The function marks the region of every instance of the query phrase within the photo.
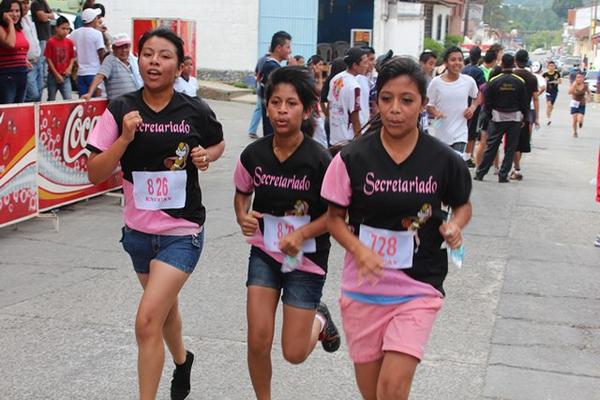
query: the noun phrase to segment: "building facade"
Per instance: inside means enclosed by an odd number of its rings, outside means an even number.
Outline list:
[[[453,25],[452,19],[457,7],[462,7],[463,0],[429,0],[423,1],[369,0],[230,0],[217,2],[205,0],[164,0],[160,1],[134,0],[101,0],[107,11],[105,23],[111,33],[132,33],[132,16],[139,18],[178,18],[196,21],[197,63],[199,69],[237,71],[253,71],[257,58],[267,52],[272,34],[279,30],[286,30],[293,36],[292,53],[308,57],[318,51],[331,58],[342,53],[355,40],[364,44],[366,39],[380,54],[391,48],[395,53],[416,56],[421,52],[424,37],[429,36],[442,42]]]

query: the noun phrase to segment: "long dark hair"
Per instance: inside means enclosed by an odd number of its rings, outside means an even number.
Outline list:
[[[384,63],[380,71],[377,79],[376,86],[378,97],[386,83],[400,76],[407,76],[416,86],[423,102],[426,97],[427,89],[427,79],[420,65],[411,58],[407,57],[395,57]],[[378,113],[372,120],[367,128],[366,133],[380,132],[382,125],[381,115]],[[419,124],[420,117],[417,123]]]
[[[151,31],[144,33],[141,37],[138,42],[138,51],[141,53],[144,45],[150,38],[155,37],[159,37],[167,40],[175,46],[178,60],[178,66],[184,63],[185,54],[184,51],[184,42],[178,35],[171,31],[165,28],[158,28]]]
[[[286,83],[292,85],[295,89],[298,96],[303,106],[304,111],[312,111],[317,105],[319,98],[314,79],[310,73],[305,68],[297,66],[289,66],[276,69],[270,75],[265,90],[265,98],[267,105],[277,85]],[[301,131],[311,137],[313,136],[315,128],[315,122],[311,112],[311,118],[302,122]]]
[[[4,20],[4,14],[9,12],[13,3],[17,3],[19,7],[21,16],[15,25],[15,30],[21,31],[22,29],[21,21],[24,16],[23,13],[23,8],[21,3],[17,0],[3,0],[0,4],[0,26],[5,27],[3,28],[8,28],[8,24]]]

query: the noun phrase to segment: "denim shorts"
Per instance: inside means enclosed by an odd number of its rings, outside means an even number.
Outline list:
[[[130,256],[132,260],[135,272],[141,274],[146,274],[150,272],[150,261],[157,260],[172,266],[184,272],[189,274],[193,272],[202,252],[204,241],[204,228],[199,234],[179,236],[173,236],[149,234],[134,230],[126,226],[122,227],[122,237],[121,242],[124,249]]]
[[[322,291],[325,281],[325,276],[297,270],[287,273],[282,273],[280,269],[281,265],[272,260],[268,261],[265,260],[266,255],[262,255],[252,249],[249,260],[247,286],[257,286],[271,288],[282,292],[282,302],[287,305],[293,307],[311,310],[315,310],[320,302],[322,295]]]

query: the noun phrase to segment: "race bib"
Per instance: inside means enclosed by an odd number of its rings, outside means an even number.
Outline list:
[[[384,262],[384,268],[393,269],[412,269],[414,249],[414,232],[410,231],[394,231],[375,228],[364,225],[360,225],[360,229],[359,240],[377,254],[383,258]]]
[[[570,103],[570,108],[579,108],[580,104],[581,103],[575,100],[571,100]]]
[[[159,171],[155,172],[139,171],[133,171],[134,196],[135,208],[143,210],[180,209],[184,207],[186,202],[186,191],[187,175],[186,171]]]
[[[267,214],[263,215],[264,229],[264,243],[267,250],[278,253],[282,253],[279,248],[279,243],[282,238],[296,230],[310,223],[310,216],[291,216],[277,217]],[[316,242],[314,238],[305,240],[301,249],[302,253],[312,253],[316,252]]]

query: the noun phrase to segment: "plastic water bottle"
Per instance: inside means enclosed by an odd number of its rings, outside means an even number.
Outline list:
[[[301,264],[303,256],[302,253],[299,253],[295,256],[285,255],[283,261],[281,269],[282,273],[288,273],[293,271],[297,269],[297,267]]]

